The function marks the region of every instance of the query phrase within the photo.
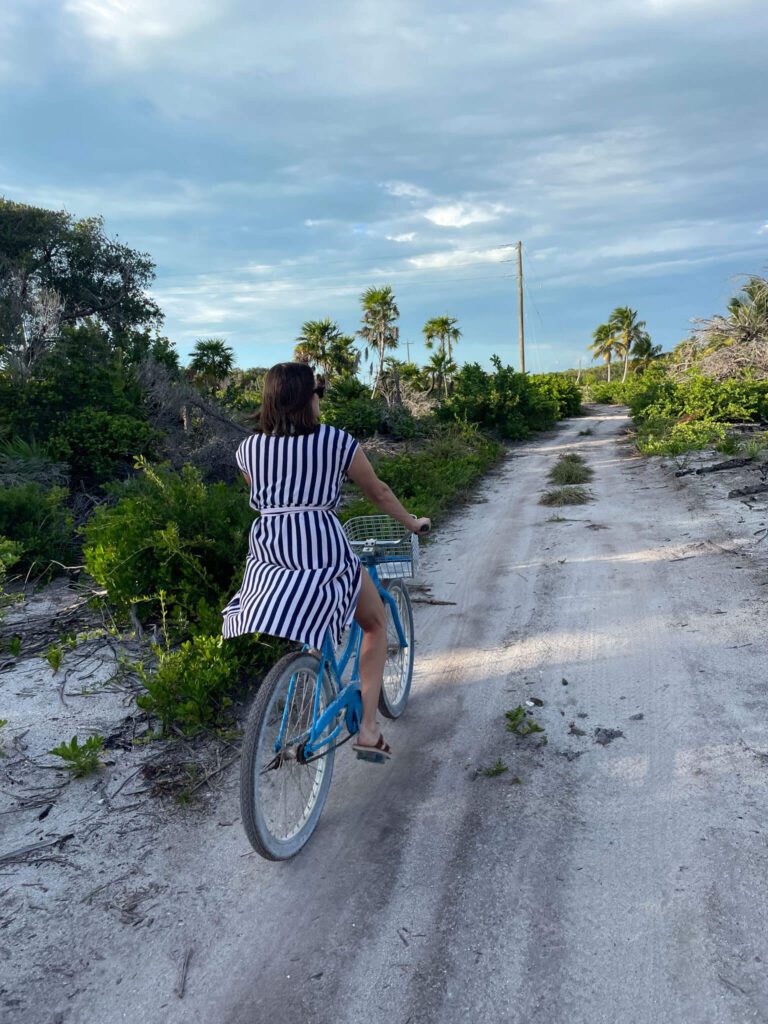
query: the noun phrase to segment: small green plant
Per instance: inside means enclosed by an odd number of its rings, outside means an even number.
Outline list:
[[[495,762],[491,765],[478,771],[478,775],[489,778],[497,777],[509,771],[507,764],[500,758],[497,758]]]
[[[89,737],[81,746],[75,734],[69,743],[63,743],[48,752],[63,759],[71,773],[75,777],[84,777],[97,771],[101,766],[99,755],[103,747],[104,739],[100,734]]]
[[[548,474],[550,482],[557,485],[576,485],[586,483],[592,479],[593,471],[581,461],[564,456],[557,461]]]
[[[530,714],[521,704],[515,708],[505,712],[506,724],[506,730],[520,736],[525,736],[536,733],[544,733],[544,728],[534,720]]]
[[[594,432],[593,428],[589,427],[578,432],[578,436],[593,436]]]
[[[733,456],[739,452],[740,448],[736,435],[732,432],[728,432],[715,446],[716,450],[721,454]]]
[[[62,646],[52,643],[45,655],[47,661],[55,673],[59,670],[62,664],[64,654]]]
[[[559,507],[567,505],[575,505],[586,504],[590,499],[590,494],[585,488],[577,486],[565,486],[548,490],[541,497],[539,503],[546,506],[552,506]]]
[[[747,458],[754,459],[758,458],[766,449],[768,439],[768,435],[763,434],[753,438],[745,442],[742,449],[744,454]]]
[[[8,646],[9,652],[14,658],[18,658],[21,651],[22,639],[20,635],[16,634],[9,639]]]

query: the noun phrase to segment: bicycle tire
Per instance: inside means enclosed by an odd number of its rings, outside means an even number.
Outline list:
[[[410,694],[414,660],[414,624],[411,598],[405,585],[401,579],[382,580],[383,587],[395,598],[401,623],[407,644],[405,648],[401,647],[390,605],[386,603],[388,655],[384,670],[384,681],[379,697],[378,707],[382,715],[391,719],[399,718],[405,709]]]
[[[296,717],[295,729],[308,728],[311,721],[311,710],[304,701],[300,713],[296,704],[300,685],[304,696],[303,676],[312,681],[306,689],[314,694],[320,662],[316,656],[300,651],[285,656],[273,667],[260,686],[249,712],[242,749],[240,795],[243,827],[253,848],[264,858],[277,861],[290,859],[300,851],[314,832],[330,788],[334,759],[333,749],[308,765],[301,765],[289,749],[289,756],[274,769],[263,768],[274,758],[274,745],[282,718],[291,678],[294,674],[298,677],[287,718]],[[286,819],[288,815],[287,790],[290,783],[301,793],[296,804],[301,817],[292,832],[285,824],[288,834],[278,835],[274,822],[270,823],[269,800],[273,794],[284,806]],[[335,689],[326,670],[322,685],[320,711],[336,697]],[[301,779],[308,788],[308,797],[304,796]],[[274,791],[282,788],[282,798]],[[300,716],[306,710],[306,723]],[[305,801],[304,809],[300,808],[302,797]],[[277,772],[289,773],[278,778]]]

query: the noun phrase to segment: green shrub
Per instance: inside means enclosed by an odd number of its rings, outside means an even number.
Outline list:
[[[668,418],[658,417],[648,421],[639,429],[636,444],[639,451],[645,455],[678,455],[691,450],[699,450],[712,447],[723,441],[726,435],[725,425],[711,421],[692,421],[683,423],[672,421]]]
[[[99,481],[109,480],[121,465],[131,464],[136,456],[152,457],[156,451],[161,435],[145,421],[130,415],[111,413],[92,408],[84,408],[69,414],[48,441],[47,446],[53,457],[69,463],[74,477]]]
[[[562,419],[577,416],[581,413],[582,396],[581,391],[575,380],[558,373],[549,373],[529,377],[529,381],[533,387],[546,397],[554,399],[557,403],[557,419]]]
[[[451,395],[438,409],[438,417],[444,421],[458,421],[476,424],[510,440],[523,440],[533,431],[551,428],[558,419],[560,408],[559,400],[546,383],[538,386],[525,374],[517,373],[510,367],[504,367],[497,356],[492,356],[493,372],[488,374],[478,363],[465,364],[453,378],[453,389]]]
[[[47,572],[53,571],[50,563],[54,560],[67,564],[75,551],[72,516],[66,504],[68,495],[65,488],[57,487],[46,488],[36,483],[31,482],[17,486],[0,487],[0,534],[16,544],[16,551],[20,568],[26,571],[34,565]]]
[[[203,729],[221,727],[229,722],[232,700],[244,686],[262,675],[288,648],[288,642],[280,640],[263,641],[258,634],[225,640],[218,631],[214,634],[199,633],[175,648],[154,646],[157,664],[150,670],[141,664],[138,671],[147,692],[136,699],[140,707],[158,716],[166,733],[173,725],[192,735]]]
[[[152,466],[140,459],[141,474],[133,480],[109,489],[117,503],[98,508],[84,529],[84,555],[86,567],[96,581],[107,589],[108,597],[117,610],[124,613],[135,603],[141,619],[160,616],[161,607],[160,592],[166,592],[167,612],[173,624],[184,635],[188,629],[213,632],[212,623],[220,624],[219,610],[238,585],[248,545],[248,534],[253,518],[242,482],[231,485],[220,483],[204,485],[197,470],[188,466],[178,472]]]
[[[438,427],[424,448],[396,456],[376,459],[375,466],[378,476],[387,483],[413,514],[435,519],[456,499],[469,493],[476,482],[498,458],[502,451],[501,446],[471,426],[455,425]],[[374,514],[376,510],[363,498],[344,508],[341,519],[356,515]]]
[[[624,400],[624,391],[623,386],[619,381],[605,382],[597,381],[585,385],[583,391],[584,400],[591,403],[599,404],[614,405],[623,404]]]
[[[177,724],[184,732],[193,734],[203,729],[222,724],[225,713],[231,704],[231,693],[239,680],[239,664],[233,649],[223,642],[221,635],[201,635],[186,641],[173,651],[155,647],[158,660],[155,669],[150,672],[142,667],[139,674],[147,692],[137,698],[137,705],[160,718],[165,731]]]
[[[383,433],[395,440],[409,440],[414,438],[420,431],[419,423],[405,406],[392,406],[383,408],[381,420],[381,428]]]

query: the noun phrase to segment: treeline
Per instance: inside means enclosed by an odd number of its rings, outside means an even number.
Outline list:
[[[768,279],[756,275],[749,278],[741,291],[729,301],[726,313],[698,321],[692,334],[666,355],[653,351],[636,353],[621,381],[596,380],[590,371],[581,376],[586,400],[600,403],[623,404],[630,408],[637,430],[636,445],[643,454],[672,455],[712,447],[725,453],[737,451],[739,443],[734,434],[735,425],[768,423]],[[762,445],[762,440],[752,438],[751,447]]]
[[[0,574],[41,581],[69,567],[83,567],[106,592],[117,622],[155,625],[159,639],[138,669],[146,688],[140,703],[164,723],[192,731],[224,722],[233,696],[272,663],[281,645],[260,636],[222,643],[220,610],[238,585],[253,514],[232,460],[236,444],[252,429],[259,410],[265,367],[238,369],[232,351],[221,338],[201,338],[184,367],[172,341],[162,335],[162,312],[146,293],[155,273],[151,258],[107,237],[101,218],[83,219],[0,200]],[[521,439],[579,411],[581,394],[575,382],[554,374],[530,378],[495,360],[490,372],[473,362],[459,367],[454,358],[462,333],[455,316],[436,316],[422,329],[430,357],[424,367],[399,359],[399,310],[390,286],[368,288],[361,297],[361,324],[349,335],[328,317],[304,322],[284,355],[309,362],[328,382],[322,418],[364,439],[377,434],[403,443],[394,454],[373,457],[379,471],[416,514],[439,518],[457,497],[468,493],[501,453],[504,439]],[[342,517],[370,510],[351,493]],[[6,648],[18,653],[18,642],[6,637]]]

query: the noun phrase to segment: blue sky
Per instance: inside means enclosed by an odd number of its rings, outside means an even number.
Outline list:
[[[351,334],[359,324],[359,294],[370,284],[392,283],[401,309],[401,335],[422,358],[421,326],[428,317],[445,313],[458,317],[464,334],[457,356],[487,363],[493,351],[516,364],[518,327],[512,242],[524,240],[529,371],[575,366],[596,327],[617,304],[637,308],[656,341],[669,348],[686,335],[692,318],[720,310],[743,275],[768,268],[768,4],[753,0],[509,0],[460,4],[447,0],[270,4],[228,0],[5,0],[0,37],[0,194],[18,201],[105,216],[108,231],[154,256],[158,270],[155,293],[166,314],[165,330],[185,356],[199,336],[224,336],[244,367],[286,359],[303,320],[330,316]]]

